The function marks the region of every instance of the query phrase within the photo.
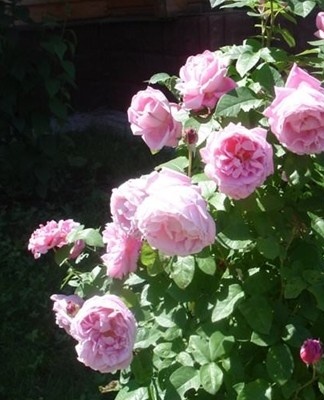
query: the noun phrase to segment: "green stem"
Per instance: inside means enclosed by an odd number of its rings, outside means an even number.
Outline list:
[[[316,370],[314,366],[312,366],[313,369],[312,374],[312,378],[307,382],[299,388],[297,389],[295,393],[294,400],[298,400],[298,394],[305,388],[310,385],[317,380],[316,374]]]
[[[192,175],[192,170],[193,156],[193,152],[191,148],[190,149],[190,145],[188,145],[188,159],[189,163],[188,168],[188,177],[191,177]]]
[[[267,47],[270,47],[273,35],[275,20],[275,18],[273,6],[273,0],[270,0],[270,25],[268,26],[267,39]]]

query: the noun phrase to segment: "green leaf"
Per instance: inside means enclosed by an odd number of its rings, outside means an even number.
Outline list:
[[[234,337],[232,336],[224,336],[221,332],[217,331],[211,335],[209,342],[209,346],[210,356],[211,361],[214,361],[224,356],[229,354],[234,344]]]
[[[280,34],[288,45],[290,47],[295,47],[296,45],[296,44],[295,40],[293,36],[288,29],[282,28],[280,28],[279,31]]]
[[[83,240],[87,245],[95,247],[104,247],[102,236],[99,231],[99,230],[91,228],[86,228],[88,229],[76,230],[71,232],[68,236],[68,240],[71,244],[71,242],[75,242],[77,240]]]
[[[323,238],[324,238],[324,219],[310,212],[308,212],[308,214],[311,219],[311,226],[314,230],[316,232]]]
[[[211,7],[213,8],[218,6],[226,2],[226,0],[209,0],[210,2]]]
[[[56,97],[54,97],[50,99],[49,104],[50,109],[53,114],[60,119],[64,119],[63,120],[67,117],[67,108],[65,104],[60,100]]]
[[[216,192],[209,198],[208,199],[208,203],[212,205],[216,210],[220,211],[224,211],[226,210],[225,201],[228,201],[228,199],[226,195],[222,193]]]
[[[286,325],[283,334],[282,338],[289,346],[293,346],[294,347],[299,348],[301,344],[307,338],[312,336],[311,333],[302,323],[298,322],[293,322],[291,323]]]
[[[250,50],[240,54],[236,63],[236,68],[241,77],[244,77],[248,71],[250,71],[258,62],[260,58],[261,51],[260,50],[257,52],[253,52],[252,47]]]
[[[175,358],[177,354],[172,350],[172,343],[168,342],[164,343],[161,343],[156,346],[153,351],[155,354],[161,358]]]
[[[216,267],[215,258],[210,256],[210,257],[203,258],[197,257],[196,260],[198,266],[201,271],[208,275],[214,275],[216,271]]]
[[[295,14],[304,18],[308,16],[314,8],[316,6],[316,2],[315,1],[305,0],[307,1],[293,0],[291,2],[293,5],[293,11]]]
[[[239,87],[226,94],[221,97],[217,105],[215,113],[217,116],[232,117],[237,117],[237,116],[241,110],[247,112],[252,109],[255,109],[261,106],[262,100],[256,97],[253,91],[252,91],[246,87]]]
[[[211,361],[210,354],[209,346],[207,340],[197,335],[191,335],[189,339],[189,342],[187,352],[190,353],[198,364],[203,365]]]
[[[137,353],[132,362],[131,366],[131,370],[135,377],[137,383],[141,385],[145,385],[145,386],[149,384],[151,380],[153,369],[151,349],[144,349]]]
[[[185,394],[188,390],[193,389],[197,391],[200,385],[200,381],[198,372],[195,368],[184,366],[182,366],[171,374],[170,379],[171,384],[173,385],[179,395],[183,398]]]
[[[316,299],[317,303],[317,307],[321,310],[324,311],[324,283],[322,283],[320,284],[314,285],[308,288],[308,291],[313,294]]]
[[[272,381],[280,385],[284,384],[291,378],[294,368],[294,363],[292,355],[289,348],[286,344],[278,344],[271,347],[270,348],[267,354],[266,361],[266,367],[269,375]]]
[[[158,254],[157,250],[152,249],[150,245],[146,242],[144,242],[141,248],[140,260],[143,265],[145,266],[149,266],[153,265],[155,261],[158,256]]]
[[[231,315],[233,311],[242,299],[244,296],[244,292],[239,284],[231,284],[226,288],[217,296],[218,298],[215,306],[212,313],[212,322],[216,322],[221,320]]]
[[[200,379],[203,389],[207,392],[212,395],[216,394],[219,390],[223,382],[223,371],[213,362],[210,363],[202,366],[201,365],[200,372]]]
[[[284,296],[286,299],[290,299],[297,298],[300,294],[307,286],[306,282],[300,277],[298,276],[292,276],[287,282],[284,288]]]
[[[120,390],[115,398],[115,400],[149,400],[148,390],[146,387],[142,387],[132,390],[131,390],[127,387],[125,387]]]
[[[184,289],[190,284],[194,276],[195,266],[195,260],[193,256],[188,256],[186,257],[178,257],[177,261],[172,264],[172,271],[170,275],[170,276],[174,281],[179,288]]]
[[[149,79],[148,83],[151,84],[163,83],[170,79],[170,75],[162,72],[163,73],[157,73],[155,74]]]
[[[267,298],[263,296],[255,295],[247,299],[239,305],[239,308],[244,317],[253,330],[264,334],[268,334],[270,330],[272,324],[273,316],[273,310],[268,302]]]
[[[239,392],[237,398],[237,400],[270,400],[272,399],[271,392],[272,391],[270,386],[269,383],[264,380],[260,379],[255,380],[255,381],[245,384]]]
[[[60,81],[57,79],[49,79],[45,81],[45,83],[46,89],[50,97],[52,97],[56,95],[59,92],[61,85]]]
[[[279,244],[275,238],[273,237],[269,237],[267,238],[258,238],[256,244],[257,244],[257,248],[261,255],[263,255],[265,258],[273,260],[274,259],[280,255],[280,248]]]
[[[190,355],[187,352],[183,351],[176,355],[176,361],[183,365],[184,366],[191,366],[191,368],[194,364],[194,361]]]
[[[140,349],[147,348],[150,346],[155,344],[162,336],[162,331],[158,330],[156,326],[151,327],[153,326],[148,327],[146,326],[147,327],[142,327],[138,328],[135,345],[134,348],[136,349]]]
[[[189,164],[187,157],[181,156],[164,163],[159,165],[160,166],[155,167],[156,170],[160,170],[162,168],[169,168],[176,171],[181,172],[183,173],[186,167],[187,168]]]

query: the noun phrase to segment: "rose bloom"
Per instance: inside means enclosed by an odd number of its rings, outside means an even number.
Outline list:
[[[166,191],[171,187],[169,186],[193,187],[192,184],[191,178],[184,174],[174,170],[167,168],[162,168],[159,173],[155,172],[151,173],[148,177],[146,191],[147,195],[153,194],[159,191]],[[194,186],[195,190],[200,190]]]
[[[64,295],[54,294],[49,298],[54,302],[53,307],[53,311],[55,312],[56,324],[61,328],[65,329],[66,332],[70,334],[70,327],[72,320],[82,306],[84,302],[82,298],[76,295],[67,295],[69,296]]]
[[[46,254],[49,250],[55,247],[61,247],[68,244],[67,236],[76,228],[81,224],[75,222],[71,219],[67,220],[61,220],[57,222],[53,220],[46,223],[46,225],[39,225],[39,228],[34,231],[31,236],[29,240],[28,248],[33,254],[35,259],[39,258],[42,254]]]
[[[222,95],[228,92],[236,87],[236,83],[230,78],[226,77],[228,63],[225,58],[214,52],[206,50],[201,54],[191,56],[187,59],[185,65],[181,67],[179,74],[180,76],[180,80],[175,87],[180,92],[183,97],[183,107],[190,110],[198,111],[204,108],[214,108],[217,102]]]
[[[315,36],[321,39],[324,39],[324,12],[319,12],[316,17],[316,26],[318,30],[314,33]]]
[[[317,362],[322,358],[323,351],[321,342],[319,340],[313,339],[306,339],[300,349],[300,356],[303,362],[307,364],[307,365],[316,363]]]
[[[174,114],[179,110],[179,106],[174,103],[170,103],[162,92],[147,86],[147,89],[139,91],[132,99],[131,104],[128,110],[128,118],[133,135],[140,135],[151,151],[157,151],[161,149],[165,146],[176,147],[180,138],[181,138],[182,124],[174,119]]]
[[[266,141],[266,130],[261,128],[248,129],[239,124],[231,123],[221,131],[212,133],[207,140],[206,145],[200,152],[204,163],[206,164],[204,170],[206,175],[217,183],[219,191],[235,199],[242,199],[248,197],[255,189],[261,185],[269,175],[273,173],[273,154],[272,147]]]
[[[141,241],[137,236],[133,236],[124,231],[117,223],[107,223],[103,232],[103,240],[106,244],[106,252],[102,257],[103,262],[107,269],[107,275],[116,278],[121,279],[130,273],[135,271],[137,267],[137,263],[141,247]]]
[[[171,256],[175,255],[184,256],[200,252],[203,248],[214,243],[216,231],[214,220],[207,211],[207,204],[201,195],[198,187],[184,183],[176,184],[171,178],[171,183],[168,187],[166,180],[166,175],[162,173],[161,180],[163,182],[160,186],[157,178],[149,189],[149,195],[139,207],[137,212],[138,226],[144,237],[151,246],[161,251],[165,254]],[[184,182],[188,182],[184,174]]]
[[[290,72],[286,82],[285,87],[275,87],[275,98],[271,105],[264,111],[264,115],[268,118],[271,129],[282,145],[292,152],[300,155],[320,153],[324,150],[324,90],[321,86],[321,82],[308,74],[307,72],[298,67],[295,63]]]
[[[82,307],[71,322],[71,334],[79,342],[76,347],[79,361],[93,369],[105,373],[114,372],[117,370],[126,368],[130,365],[133,356],[132,353],[136,335],[136,322],[134,316],[121,300],[120,298],[114,295],[107,294],[102,296],[95,296],[85,301]]]
[[[142,202],[147,195],[146,191],[149,175],[144,175],[139,178],[129,180],[125,182],[118,187],[113,189],[110,200],[110,208],[112,216],[114,222],[118,223],[122,229],[129,233],[136,234],[137,230],[137,223],[135,219],[135,215],[137,208]]]

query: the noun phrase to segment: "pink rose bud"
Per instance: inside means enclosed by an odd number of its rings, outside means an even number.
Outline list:
[[[316,21],[316,26],[318,30],[314,33],[315,36],[321,39],[324,39],[324,12],[320,12],[317,14]]]
[[[69,259],[75,259],[81,254],[85,247],[85,243],[84,241],[80,239],[81,240],[76,240],[73,246],[70,251],[69,255]]]
[[[70,334],[70,327],[72,320],[78,312],[82,306],[85,301],[77,295],[67,295],[53,294],[50,298],[53,302],[53,310],[55,313],[56,324],[61,328],[65,329],[66,332]]]
[[[196,130],[192,128],[189,128],[184,131],[184,133],[183,138],[185,143],[186,143],[191,146],[196,144],[198,140],[198,135]]]
[[[323,353],[322,345],[320,341],[321,340],[313,339],[306,339],[300,349],[300,356],[303,362],[308,365],[311,364],[317,363],[321,358]]]

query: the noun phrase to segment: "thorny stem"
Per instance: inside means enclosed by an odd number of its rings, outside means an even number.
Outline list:
[[[313,369],[312,374],[312,378],[307,382],[299,388],[297,389],[295,393],[294,400],[298,400],[298,394],[306,387],[310,385],[317,380],[316,371],[316,369],[313,365],[312,367]]]

